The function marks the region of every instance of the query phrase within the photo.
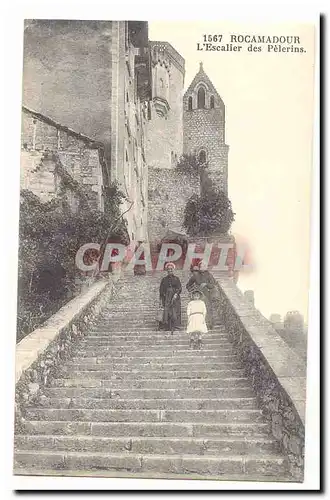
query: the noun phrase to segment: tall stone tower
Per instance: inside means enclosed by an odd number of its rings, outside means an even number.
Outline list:
[[[184,95],[183,102],[183,152],[187,154],[196,154],[203,163],[207,163],[209,176],[214,182],[220,190],[228,192],[228,153],[229,147],[225,142],[225,106],[223,101],[204,70],[201,62],[200,68]]]
[[[187,200],[199,188],[192,184],[189,179],[182,176],[176,167],[177,163],[183,152],[183,103],[184,69],[185,63],[184,59],[168,42],[160,41],[150,41],[150,54],[152,73],[152,99],[150,107],[150,118],[147,124],[147,152],[146,156],[148,168],[148,235],[150,243],[159,242],[171,231],[181,231],[185,205]]]
[[[183,129],[182,131],[183,103],[182,99],[184,80],[184,68],[185,62],[183,58],[168,42],[158,41],[152,41],[150,44],[150,53],[152,72],[152,93],[151,118],[148,124],[147,143],[147,162],[149,167],[154,168],[173,168],[182,154],[183,148]]]

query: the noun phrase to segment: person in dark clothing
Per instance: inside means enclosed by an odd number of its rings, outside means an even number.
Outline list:
[[[180,328],[181,324],[181,300],[180,296],[182,289],[180,279],[172,273],[176,267],[172,262],[166,265],[167,276],[162,279],[159,290],[160,296],[160,302],[163,308],[163,319],[160,328],[172,332]]]
[[[213,317],[212,294],[213,290],[216,288],[217,284],[215,279],[211,273],[201,263],[200,266],[193,266],[192,271],[192,275],[188,282],[186,286],[187,290],[191,292],[196,289],[202,293],[202,299],[205,303],[207,311],[206,322],[209,330],[213,328]]]

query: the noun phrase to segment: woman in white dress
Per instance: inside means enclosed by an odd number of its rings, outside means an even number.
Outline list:
[[[188,303],[187,312],[188,319],[187,332],[190,336],[190,346],[196,348],[201,348],[201,339],[202,333],[207,333],[206,317],[207,313],[206,307],[204,302],[205,301],[201,300],[202,294],[199,290],[192,291],[192,300]]]

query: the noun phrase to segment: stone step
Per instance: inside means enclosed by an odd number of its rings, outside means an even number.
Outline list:
[[[268,436],[270,429],[270,424],[263,422],[255,422],[251,423],[239,422],[214,423],[178,422],[114,422],[54,421],[26,420],[22,425],[22,433],[25,434],[75,435],[79,434],[97,436],[105,436],[109,437],[113,436],[122,437],[146,436],[165,437],[211,437],[237,436],[241,437],[264,436]]]
[[[236,352],[232,347],[228,348],[219,348],[209,349],[204,346],[198,350],[186,348],[179,349],[181,348],[172,347],[167,350],[165,348],[161,349],[155,349],[151,345],[149,349],[135,350],[129,347],[116,349],[108,347],[89,347],[91,348],[75,346],[71,352],[74,357],[102,357],[111,356],[112,359],[118,359],[125,357],[125,359],[140,358],[146,359],[167,358],[177,358],[178,361],[181,357],[196,359],[207,357],[219,359],[222,355],[235,356]]]
[[[125,301],[124,305],[123,302],[115,301],[112,302],[112,309],[103,310],[99,315],[99,318],[106,319],[112,315],[116,315],[129,313],[138,315],[152,313],[158,310],[159,306],[158,298],[155,302],[154,298],[150,299],[148,305],[143,302],[139,302],[139,305],[134,305]],[[184,314],[185,310],[182,306],[189,303],[189,299],[181,298],[181,311]]]
[[[110,332],[106,334],[94,334],[94,332],[89,332],[91,333],[83,339],[93,342],[106,341],[127,343],[126,342],[148,343],[153,342],[159,344],[163,344],[189,340],[189,336],[186,332],[178,333],[176,332],[172,335],[168,332],[149,335],[145,334],[134,334],[129,332],[120,334],[114,332]],[[207,334],[203,334],[203,342],[214,341],[230,341],[228,336],[225,334],[209,332]]]
[[[127,313],[123,312],[119,314],[115,315],[114,314],[110,315],[106,318],[102,318],[98,317],[96,325],[100,327],[104,326],[106,328],[112,327],[114,325],[120,324],[125,324],[150,325],[148,324],[158,325],[157,316],[158,309],[153,311],[145,314],[128,312]],[[182,317],[187,318],[186,314],[182,314]]]
[[[128,336],[120,339],[113,338],[110,333],[107,338],[87,337],[87,336],[80,340],[76,345],[77,347],[84,346],[94,349],[98,347],[111,347],[117,350],[129,347],[139,350],[144,350],[148,347],[155,349],[165,348],[164,349],[174,348],[190,350],[190,335],[188,334],[179,338],[174,335],[167,336],[169,338],[143,339],[132,339]],[[202,334],[202,338],[204,349],[217,349],[215,348],[225,349],[234,348],[233,343],[227,338],[205,338]]]
[[[147,409],[170,410],[198,410],[202,409],[209,410],[240,409],[258,409],[256,397],[225,398],[207,399],[123,399],[83,398],[48,398],[43,396],[39,404],[43,408],[91,408],[128,409]]]
[[[121,364],[139,367],[147,364],[154,366],[161,366],[166,367],[174,364],[184,366],[196,366],[204,363],[204,366],[217,363],[227,363],[232,362],[239,363],[240,361],[237,355],[211,356],[203,356],[201,355],[197,357],[191,356],[167,356],[137,357],[121,356],[123,357],[112,356],[111,353],[89,357],[86,352],[86,356],[82,356],[78,357],[73,355],[71,359],[75,362],[77,361],[84,362],[87,360],[95,359],[97,364],[107,363],[108,364],[119,365]]]
[[[118,310],[115,305],[113,309],[106,314],[102,313],[98,315],[97,320],[98,323],[108,325],[113,321],[121,321],[129,319],[130,321],[134,321],[141,324],[146,320],[151,320],[156,321],[157,313],[159,309],[159,306],[155,304],[150,307],[146,310],[144,310],[140,307],[136,308],[137,309],[128,308],[128,310]],[[180,313],[185,315],[185,310]]]
[[[110,369],[114,372],[118,372],[122,371],[126,372],[151,371],[155,371],[159,372],[164,370],[168,371],[183,372],[185,373],[193,370],[208,371],[230,369],[241,369],[243,365],[239,362],[222,362],[218,363],[214,362],[208,363],[209,362],[199,363],[192,362],[186,363],[156,363],[152,362],[146,363],[120,363],[116,364],[111,362],[111,358],[107,359],[89,358],[73,358],[65,362],[62,366],[65,368],[73,368],[79,371],[93,371],[106,370]]]
[[[222,423],[227,422],[231,423],[236,422],[251,422],[253,423],[265,421],[260,410],[248,409],[240,410],[236,409],[232,410],[143,410],[130,409],[128,410],[114,409],[74,409],[70,408],[58,409],[35,408],[31,409],[26,409],[25,418],[29,420],[60,421],[72,421],[103,422],[202,422],[213,422]]]
[[[203,336],[203,346],[201,350],[190,349],[189,335],[186,333],[188,294],[184,288],[181,299],[182,313],[182,327],[173,333],[159,330],[157,319],[160,280],[166,274],[162,272],[152,276],[136,277],[126,275],[117,283],[114,295],[88,329],[88,334],[74,344],[69,358],[62,361],[57,368],[56,377],[42,390],[43,394],[37,401],[23,408],[24,419],[20,431],[15,437],[15,470],[17,474],[83,475],[119,477],[123,474],[129,477],[193,477],[205,479],[220,478],[271,480],[289,477],[287,459],[280,455],[278,442],[271,437],[271,423],[266,420],[258,406],[258,401],[228,332],[221,321]],[[180,274],[184,286],[191,275],[188,271]]]
[[[127,309],[120,309],[117,304],[113,304],[114,309],[105,314],[98,314],[97,320],[104,323],[108,323],[112,321],[112,319],[117,320],[128,318],[143,323],[145,319],[151,319],[155,321],[157,318],[157,314],[159,310],[159,306],[157,301],[157,303],[151,304],[146,310],[139,306],[134,309],[128,307]],[[187,312],[189,301],[181,301],[181,318],[187,318]],[[217,317],[217,323],[223,325],[223,322]]]
[[[110,320],[113,318],[117,319],[129,317],[131,319],[143,321],[144,318],[150,318],[155,319],[157,313],[159,309],[158,301],[153,303],[147,308],[138,307],[134,308],[126,307],[128,308],[120,308],[113,303],[113,309],[106,312],[102,312],[98,315],[98,319],[105,322]],[[181,303],[181,315],[187,316],[187,310],[189,302],[185,303],[183,300]]]
[[[85,452],[61,452],[26,450],[16,452],[14,457],[15,469],[28,467],[32,468],[48,468],[60,470],[73,469],[104,470],[140,472],[161,472],[181,474],[203,474],[207,475],[244,474],[257,473],[262,476],[284,474],[288,468],[287,460],[279,455],[242,457],[238,455],[222,457],[193,455],[158,455],[154,454],[146,455],[129,453]]]
[[[181,348],[190,349],[190,336],[182,337],[180,339],[171,337],[167,339],[156,338],[131,340],[129,337],[124,337],[120,339],[112,338],[109,334],[109,338],[102,337],[98,339],[97,337],[86,337],[79,342],[79,346],[87,346],[93,348],[96,346],[112,347],[116,349],[129,347],[134,349],[150,347],[160,349],[163,347],[165,349]],[[232,347],[232,343],[226,338],[206,338],[202,335],[203,344],[205,348],[213,348],[213,346],[220,346],[224,348],[228,348]]]
[[[162,345],[157,345],[153,344],[147,345],[136,344],[112,345],[109,343],[92,344],[87,342],[81,342],[73,347],[72,351],[75,355],[80,352],[84,353],[89,352],[97,353],[99,352],[112,353],[116,356],[120,356],[128,353],[132,356],[144,356],[149,352],[151,357],[153,354],[160,355],[188,354],[193,355],[196,350],[191,348],[188,341],[184,344]],[[201,349],[198,352],[208,353],[212,354],[217,353],[230,354],[234,354],[235,351],[230,343],[222,344],[205,344],[203,341]]]
[[[209,379],[226,377],[243,377],[246,372],[242,369],[218,370],[208,371],[198,371],[194,372],[190,371],[167,371],[163,370],[145,371],[146,370],[114,371],[110,366],[107,370],[99,367],[99,370],[79,370],[74,367],[63,367],[57,371],[57,377],[64,378],[81,379],[92,378],[105,380],[109,379],[114,380],[167,379]]]
[[[116,331],[123,328],[128,329],[133,329],[140,330],[142,325],[146,330],[157,330],[159,323],[156,319],[156,313],[153,318],[149,320],[131,320],[130,318],[123,315],[123,317],[119,319],[110,319],[106,322],[102,323],[97,323],[94,328],[106,331]],[[186,321],[182,325],[181,329],[184,330],[186,329]]]
[[[256,397],[254,392],[250,386],[237,388],[231,387],[219,387],[210,389],[206,388],[201,389],[191,388],[182,388],[179,386],[174,389],[128,389],[92,388],[86,388],[80,387],[55,387],[42,389],[45,397],[66,398],[89,398],[124,399],[181,399],[224,398]]]
[[[131,326],[139,328],[140,326],[146,328],[150,328],[155,330],[159,329],[159,323],[158,316],[159,308],[154,308],[156,309],[151,312],[142,316],[138,313],[127,312],[123,311],[120,315],[114,316],[110,316],[110,315],[106,318],[100,318],[99,316],[94,320],[93,325],[96,328],[103,328],[106,330],[113,327],[114,323],[117,326],[125,326],[128,322]],[[181,317],[181,329],[185,328],[187,324],[188,317],[186,312],[182,310]],[[214,328],[225,330],[224,325],[217,319],[219,318],[214,318]]]
[[[196,389],[199,388],[218,388],[226,387],[230,388],[251,387],[248,378],[244,377],[226,377],[207,380],[209,379],[158,379],[124,380],[103,380],[88,378],[83,379],[63,378],[54,378],[51,382],[51,387],[104,388],[110,388],[118,390],[123,389],[132,389],[136,388],[143,389],[163,389],[175,389],[179,386],[181,389],[188,388]]]
[[[37,450],[76,451],[118,453],[126,452],[148,454],[154,453],[159,454],[186,454],[207,455],[231,455],[236,454],[242,456],[249,454],[253,454],[257,455],[266,454],[272,455],[278,453],[279,445],[274,439],[264,437],[248,438],[249,437],[242,438],[238,437],[230,438],[189,438],[125,437],[115,437],[83,436],[79,435],[75,436],[29,435],[15,435],[15,448],[21,451],[26,450]]]
[[[93,335],[109,336],[110,335],[136,335],[134,336],[146,335],[150,337],[152,335],[160,335],[165,337],[171,335],[175,337],[186,336],[186,324],[181,326],[179,330],[175,330],[172,335],[171,332],[159,329],[158,325],[148,326],[143,325],[132,327],[128,327],[123,323],[114,327],[111,323],[105,327],[100,327],[95,323],[89,331]],[[208,331],[205,335],[209,334],[211,335],[215,334],[226,335],[227,338],[229,338],[228,334],[226,333],[226,329],[220,329],[217,325],[213,327],[213,329]]]

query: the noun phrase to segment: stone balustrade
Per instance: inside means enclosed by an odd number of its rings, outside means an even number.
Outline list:
[[[298,481],[303,481],[304,453],[304,430],[306,387],[306,367],[303,361],[287,344],[253,305],[246,300],[244,296],[231,279],[221,277],[218,281],[220,285],[220,298],[218,302],[218,311],[225,326],[245,366],[247,376],[250,378],[257,395],[261,409],[266,418],[270,421],[274,437],[280,441],[283,451],[288,455],[292,475]]]
[[[114,282],[109,277],[95,282],[83,293],[64,306],[40,327],[32,332],[19,342],[16,347],[15,379],[16,385],[15,418],[15,424],[18,429],[24,417],[24,412],[27,405],[33,402],[38,402],[42,394],[42,388],[48,385],[51,379],[56,373],[56,367],[63,360],[70,356],[70,350],[79,339],[86,335],[92,323],[114,292]]]

